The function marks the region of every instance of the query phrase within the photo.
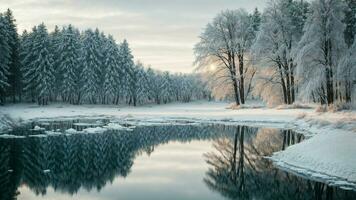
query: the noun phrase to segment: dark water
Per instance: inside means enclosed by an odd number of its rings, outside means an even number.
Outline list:
[[[282,130],[266,128],[255,128],[243,126],[205,125],[161,125],[136,127],[133,131],[108,131],[96,134],[63,134],[44,137],[34,137],[33,134],[40,134],[45,131],[29,131],[37,124],[32,124],[27,127],[20,128],[9,134],[26,135],[24,138],[0,139],[0,200],[15,199],[77,199],[81,200],[108,199],[144,199],[148,200],[171,199],[181,200],[186,199],[202,200],[217,199],[321,199],[356,199],[356,193],[309,180],[288,173],[275,168],[270,161],[262,158],[303,140],[303,136],[288,130]],[[79,121],[69,121],[45,123],[39,124],[47,130],[55,130],[63,132],[69,128],[81,130],[87,127],[95,127],[108,123],[104,119],[84,124]]]

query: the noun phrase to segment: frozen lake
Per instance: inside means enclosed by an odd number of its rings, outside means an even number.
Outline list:
[[[303,136],[292,131],[272,128],[259,128],[244,126],[203,124],[155,125],[131,127],[127,124],[120,124],[127,128],[115,129],[95,127],[104,127],[108,124],[108,120],[81,120],[38,122],[13,130],[10,135],[26,136],[14,138],[0,138],[0,199],[22,199],[26,200],[39,199],[83,199],[87,200],[106,199],[146,200],[173,199],[179,200],[186,199],[202,200],[213,199],[335,199],[356,199],[356,192],[345,190],[301,177],[278,169],[268,160],[263,156],[269,156],[274,152],[283,150],[287,147],[303,140]]]

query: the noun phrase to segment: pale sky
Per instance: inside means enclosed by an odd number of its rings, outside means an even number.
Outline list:
[[[0,0],[0,8],[3,13],[8,7],[12,10],[17,21],[18,27],[20,33],[25,29],[30,30],[33,26],[43,22],[47,25],[48,29],[52,31],[55,25],[63,26],[70,23],[82,30],[89,28],[98,28],[108,34],[112,34],[119,43],[125,38],[127,39],[133,52],[135,60],[140,60],[146,65],[151,65],[153,68],[175,72],[190,72],[194,69],[193,64],[194,59],[193,50],[193,45],[199,41],[198,37],[205,26],[219,11],[226,9],[231,9],[244,8],[250,12],[257,6],[261,11],[265,6],[268,0],[94,0]]]

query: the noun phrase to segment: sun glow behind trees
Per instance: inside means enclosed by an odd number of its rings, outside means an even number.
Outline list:
[[[118,45],[112,36],[107,35],[96,29],[79,30],[73,26],[56,27],[54,31],[48,31],[44,23],[36,26],[30,31],[24,31],[20,37],[17,33],[15,20],[10,10],[0,16],[0,105],[10,100],[14,102],[29,101],[45,104],[55,101],[62,101],[74,104],[85,103],[115,104],[124,103],[132,105],[151,103],[166,103],[174,101],[189,101],[194,99],[211,98],[211,92],[215,98],[234,100],[236,104],[244,104],[246,99],[259,98],[270,104],[292,104],[297,101],[314,102],[330,105],[336,103],[348,104],[355,101],[356,77],[355,44],[354,39],[356,32],[356,2],[352,0],[272,0],[261,14],[257,9],[250,13],[242,9],[231,9],[220,12],[206,27],[200,36],[200,40],[194,48],[198,74],[174,74],[152,70],[139,62],[135,62],[128,43],[125,39]]]
[[[310,2],[301,0],[271,0],[261,16],[257,10],[249,14],[242,10],[227,10],[220,13],[206,27],[200,37],[200,42],[195,46],[196,62],[198,69],[209,68],[209,76],[215,77],[215,83],[210,84],[213,91],[217,88],[233,88],[226,96],[233,94],[236,104],[244,104],[243,98],[259,97],[270,104],[292,104],[297,100],[309,102],[318,102],[329,105],[336,103],[349,103],[355,100],[355,93],[356,71],[354,43],[353,39],[356,32],[356,1],[350,0],[314,0]],[[245,82],[249,73],[244,71],[247,62],[254,66],[249,74],[253,74],[249,84]],[[215,73],[212,72],[211,63],[216,66]]]

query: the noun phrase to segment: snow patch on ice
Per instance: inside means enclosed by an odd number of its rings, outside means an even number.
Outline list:
[[[80,132],[72,128],[68,128],[70,129],[65,130],[65,133],[72,134],[74,134]]]
[[[38,131],[45,130],[45,128],[40,127],[37,125],[32,129],[30,130]]]
[[[21,136],[8,134],[2,134],[1,133],[0,138],[6,139],[19,138],[25,138],[25,136]]]
[[[121,125],[118,123],[110,123],[105,126],[102,127],[110,130],[119,130],[134,131],[132,130],[136,127],[133,126],[129,127],[125,127]]]
[[[78,126],[93,126],[98,125],[103,123],[101,121],[97,121],[94,123],[85,123],[83,122],[73,123],[73,125]]]
[[[28,135],[28,137],[34,137],[41,138],[48,137],[48,135],[44,134],[37,134],[33,135]]]
[[[100,127],[96,127],[94,128],[89,128],[83,129],[83,132],[92,134],[95,133],[102,133],[108,130],[105,128]]]
[[[55,136],[62,135],[62,133],[58,131],[45,131],[46,134],[50,136]]]

